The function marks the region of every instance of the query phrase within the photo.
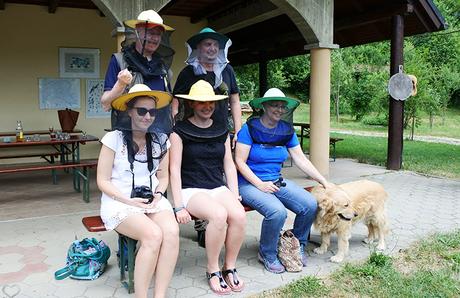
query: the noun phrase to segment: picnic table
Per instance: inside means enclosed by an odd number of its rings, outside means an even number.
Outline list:
[[[83,199],[88,202],[89,200],[89,168],[97,166],[97,160],[80,160],[80,145],[84,145],[90,142],[96,142],[100,140],[96,137],[90,135],[74,134],[65,139],[52,139],[47,135],[40,137],[40,140],[34,140],[18,142],[15,141],[7,142],[0,141],[0,160],[8,160],[18,161],[25,158],[38,158],[38,162],[32,162],[8,164],[4,163],[0,164],[0,174],[26,172],[32,171],[51,170],[53,184],[57,184],[57,175],[56,170],[71,170],[73,175],[73,186],[76,191],[81,192],[81,180],[83,180]],[[25,135],[31,133],[25,131]],[[0,133],[1,136],[6,133]]]
[[[310,138],[310,125],[309,123],[295,122],[293,124],[294,127],[299,127],[300,129],[300,136],[299,134],[297,135],[301,138],[300,139],[301,148],[303,148],[303,142],[304,138]],[[340,141],[345,140],[343,138],[331,137],[329,139],[330,147],[331,145],[333,150],[332,153],[333,161],[337,160],[336,159],[336,143]]]

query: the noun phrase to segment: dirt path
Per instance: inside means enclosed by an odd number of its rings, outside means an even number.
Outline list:
[[[436,143],[442,143],[455,145],[460,146],[460,139],[450,138],[446,137],[428,136],[414,136],[414,140],[417,141],[429,142]],[[336,133],[355,135],[362,136],[370,136],[387,137],[387,133],[381,132],[356,131],[346,130],[332,129],[331,132]],[[405,139],[406,139],[410,136],[406,135],[405,135]]]

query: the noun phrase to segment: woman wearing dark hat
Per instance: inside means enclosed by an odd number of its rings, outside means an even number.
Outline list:
[[[126,39],[122,44],[122,48],[121,53],[116,53],[112,55],[105,77],[104,88],[104,92],[101,98],[101,103],[105,110],[111,109],[111,102],[121,95],[127,92],[134,84],[145,84],[152,90],[171,91],[169,81],[171,64],[175,51],[171,48],[169,39],[174,29],[169,26],[164,24],[162,19],[158,13],[153,10],[147,10],[141,12],[136,19],[124,21]],[[158,114],[156,126],[163,126],[170,129],[172,128],[171,108],[168,104]],[[112,110],[112,127],[116,117],[116,110]]]
[[[187,65],[179,74],[175,84],[173,94],[188,94],[191,86],[199,80],[205,80],[211,84],[216,94],[223,95],[227,95],[229,99],[221,100],[215,104],[226,108],[221,109],[219,116],[228,121],[229,112],[228,110],[229,104],[233,123],[231,125],[236,135],[241,128],[241,112],[239,92],[234,71],[227,58],[228,50],[232,43],[230,39],[224,35],[217,32],[210,28],[204,28],[197,34],[188,39],[186,45],[188,52]],[[179,104],[179,99],[174,97],[172,105],[173,116],[184,113],[181,109],[182,105]],[[236,145],[236,137],[232,146]]]
[[[264,216],[261,232],[258,258],[264,265],[267,270],[273,273],[281,273],[286,270],[277,257],[279,235],[287,216],[286,208],[290,210],[296,214],[293,230],[301,245],[299,253],[304,267],[306,264],[306,256],[303,250],[307,243],[307,237],[316,214],[317,204],[313,196],[292,181],[281,177],[281,170],[282,164],[290,154],[295,164],[306,174],[326,187],[328,183],[307,158],[303,153],[292,124],[292,113],[299,104],[296,100],[286,97],[283,92],[276,88],[272,88],[267,91],[262,98],[253,99],[250,104],[255,112],[241,129],[238,136],[238,141],[235,152],[235,160],[239,173],[238,178],[239,190],[245,204],[256,210]]]
[[[136,297],[147,297],[147,293],[153,274],[155,274],[155,297],[164,297],[173,273],[179,251],[179,230],[171,205],[164,195],[168,185],[169,142],[166,134],[155,132],[152,125],[159,109],[169,104],[172,96],[168,93],[159,91],[151,91],[148,86],[141,84],[136,84],[125,94],[112,101],[112,108],[126,113],[118,114],[127,119],[117,119],[114,130],[106,134],[101,140],[102,146],[98,161],[97,174],[97,185],[102,192],[101,203],[101,217],[107,230],[114,230],[133,239],[139,240],[140,246],[136,256],[134,275]]]
[[[170,161],[171,187],[174,202],[177,221],[182,224],[188,223],[191,219],[191,215],[209,221],[206,231],[207,278],[212,291],[220,295],[228,294],[232,291],[241,291],[244,285],[236,270],[236,260],[244,238],[246,218],[244,209],[239,200],[236,171],[231,154],[230,143],[226,123],[220,118],[214,118],[211,116],[219,110],[215,103],[224,99],[226,95],[215,95],[212,86],[201,79],[193,85],[187,95],[175,95],[185,100],[184,104],[188,106],[183,120],[177,121],[170,137],[171,143],[171,157]],[[222,270],[219,264],[219,254],[225,243],[225,255]]]

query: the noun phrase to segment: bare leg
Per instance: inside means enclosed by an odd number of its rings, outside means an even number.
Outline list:
[[[220,271],[218,260],[220,252],[223,246],[226,237],[227,219],[227,212],[225,208],[209,195],[205,193],[197,193],[191,197],[187,205],[187,210],[191,214],[198,218],[208,220],[209,222],[207,226],[205,235],[207,260],[207,269],[209,273]],[[213,277],[210,281],[213,290],[219,292],[228,292],[228,289],[220,287],[218,277]]]
[[[133,239],[140,240],[140,246],[135,261],[134,279],[135,297],[143,298],[147,296],[148,288],[156,267],[161,244],[162,244],[162,233],[160,227],[144,214],[138,214],[127,217],[116,229],[116,231]]]
[[[163,211],[155,214],[149,214],[149,216],[160,228],[163,235],[163,239],[159,254],[158,260],[155,272],[155,282],[154,297],[165,297],[167,289],[172,277],[178,256],[179,248],[179,228],[176,219],[171,211]]]
[[[236,262],[240,249],[245,237],[246,215],[243,207],[234,195],[228,190],[218,194],[216,199],[226,210],[228,215],[227,220],[228,225],[227,234],[225,241],[225,255],[224,270],[236,268]],[[230,286],[236,290],[241,290],[244,286],[243,281],[238,277],[239,284],[235,286],[232,273],[225,277],[231,283]]]

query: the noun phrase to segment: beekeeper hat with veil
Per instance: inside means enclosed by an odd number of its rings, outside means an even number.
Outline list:
[[[293,125],[293,113],[300,103],[296,100],[285,96],[285,95],[279,88],[271,88],[265,92],[263,97],[254,99],[249,102],[249,104],[253,110],[253,114],[248,118],[247,123],[250,135],[254,143],[260,144],[266,146],[285,146],[290,140],[295,132]]]
[[[124,21],[125,29],[125,39],[122,43],[122,49],[123,57],[128,65],[128,70],[136,73],[140,73],[146,79],[151,79],[158,76],[162,76],[167,81],[165,84],[168,89],[169,83],[170,69],[175,51],[171,48],[170,37],[174,30],[173,28],[163,23],[163,20],[159,14],[153,10],[147,10],[141,12],[136,19],[128,20]],[[148,36],[153,28],[158,29],[161,33],[161,39],[160,43],[152,56],[152,60],[147,64],[144,56],[144,51],[149,40]],[[135,84],[143,82],[134,77],[133,82],[129,88]],[[140,45],[136,51],[136,44]]]
[[[128,155],[128,159],[132,165],[134,160],[139,161],[135,157],[137,152],[141,150],[133,140],[133,134],[145,133],[146,145],[146,160],[139,162],[147,162],[150,171],[158,166],[161,159],[167,151],[167,146],[168,134],[172,129],[165,131],[165,127],[171,126],[171,123],[159,123],[159,121],[169,121],[169,118],[158,117],[158,113],[162,112],[162,108],[170,104],[172,97],[170,93],[156,90],[152,90],[147,86],[143,84],[136,84],[130,89],[128,93],[121,95],[112,102],[112,109],[123,112],[117,115],[113,129],[120,131],[123,135],[123,141],[127,148]]]

